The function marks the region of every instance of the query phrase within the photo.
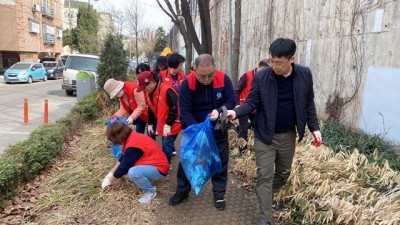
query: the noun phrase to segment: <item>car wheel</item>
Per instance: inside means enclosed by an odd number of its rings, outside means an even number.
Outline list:
[[[46,80],[47,82],[47,78],[48,80],[46,73],[43,78],[44,83]]]
[[[73,91],[67,90],[66,91],[66,95],[68,96],[72,96],[73,95]]]
[[[31,84],[33,81],[32,77],[30,76],[29,75],[27,82],[27,83]]]

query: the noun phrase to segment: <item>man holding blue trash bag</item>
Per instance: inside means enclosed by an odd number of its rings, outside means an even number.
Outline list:
[[[235,105],[235,98],[233,86],[229,77],[221,71],[215,69],[214,60],[212,56],[208,54],[202,54],[197,57],[194,62],[194,70],[181,84],[179,95],[179,104],[181,116],[182,127],[185,129],[192,125],[203,122],[209,116],[214,121],[218,119],[223,105],[228,109],[233,109]],[[219,130],[214,130],[214,137],[218,150],[221,162],[222,172],[217,173],[211,177],[213,188],[214,203],[217,210],[224,210],[226,205],[224,198],[227,183],[229,154],[228,134]],[[177,187],[176,192],[169,200],[169,205],[175,205],[180,203],[187,198],[191,189],[191,185],[180,162],[179,162],[177,174]]]

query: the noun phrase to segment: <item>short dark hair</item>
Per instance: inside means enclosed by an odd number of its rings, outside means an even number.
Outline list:
[[[174,53],[170,54],[167,58],[167,66],[170,68],[178,68],[181,63],[185,62],[185,58],[181,55],[177,53]]]
[[[126,124],[124,124],[120,122],[114,122],[107,128],[106,133],[107,139],[112,143],[116,145],[124,145],[126,141],[130,135],[132,131],[132,129]]]
[[[260,61],[258,65],[258,67],[265,67],[269,66],[269,64],[268,59],[264,59]]]
[[[278,38],[272,42],[269,48],[269,54],[274,57],[284,57],[289,59],[290,58],[295,54],[296,50],[296,45],[294,41],[290,39],[286,38]]]
[[[139,74],[141,72],[146,71],[150,71],[150,66],[144,63],[140,63],[137,67],[136,69],[136,73]]]

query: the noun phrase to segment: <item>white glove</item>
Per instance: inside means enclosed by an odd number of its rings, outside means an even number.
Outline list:
[[[129,124],[132,124],[134,120],[132,117],[127,117],[129,118],[125,121]]]
[[[322,138],[321,133],[318,129],[317,131],[312,132],[312,134],[314,138],[314,140],[313,144],[315,147],[319,147],[322,143]]]
[[[113,172],[109,172],[105,178],[103,180],[101,184],[102,191],[103,190],[108,186],[111,185],[111,184],[114,179]]]
[[[148,125],[147,130],[150,135],[154,135],[153,125]]]
[[[166,124],[165,124],[163,128],[163,136],[165,137],[170,135],[171,133],[171,126],[170,126]]]
[[[227,116],[229,119],[230,120],[234,120],[236,117],[236,112],[233,110],[227,110]]]
[[[219,116],[219,114],[217,110],[215,109],[211,112],[210,117],[210,119],[213,121],[217,120]]]

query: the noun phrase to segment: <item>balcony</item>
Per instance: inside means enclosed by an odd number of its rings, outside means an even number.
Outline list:
[[[43,43],[45,44],[49,44],[51,45],[55,44],[55,35],[53,34],[48,33],[44,33],[43,36]]]
[[[49,8],[50,7],[42,7],[42,16],[44,16],[52,19],[53,17],[54,19],[54,10]]]

